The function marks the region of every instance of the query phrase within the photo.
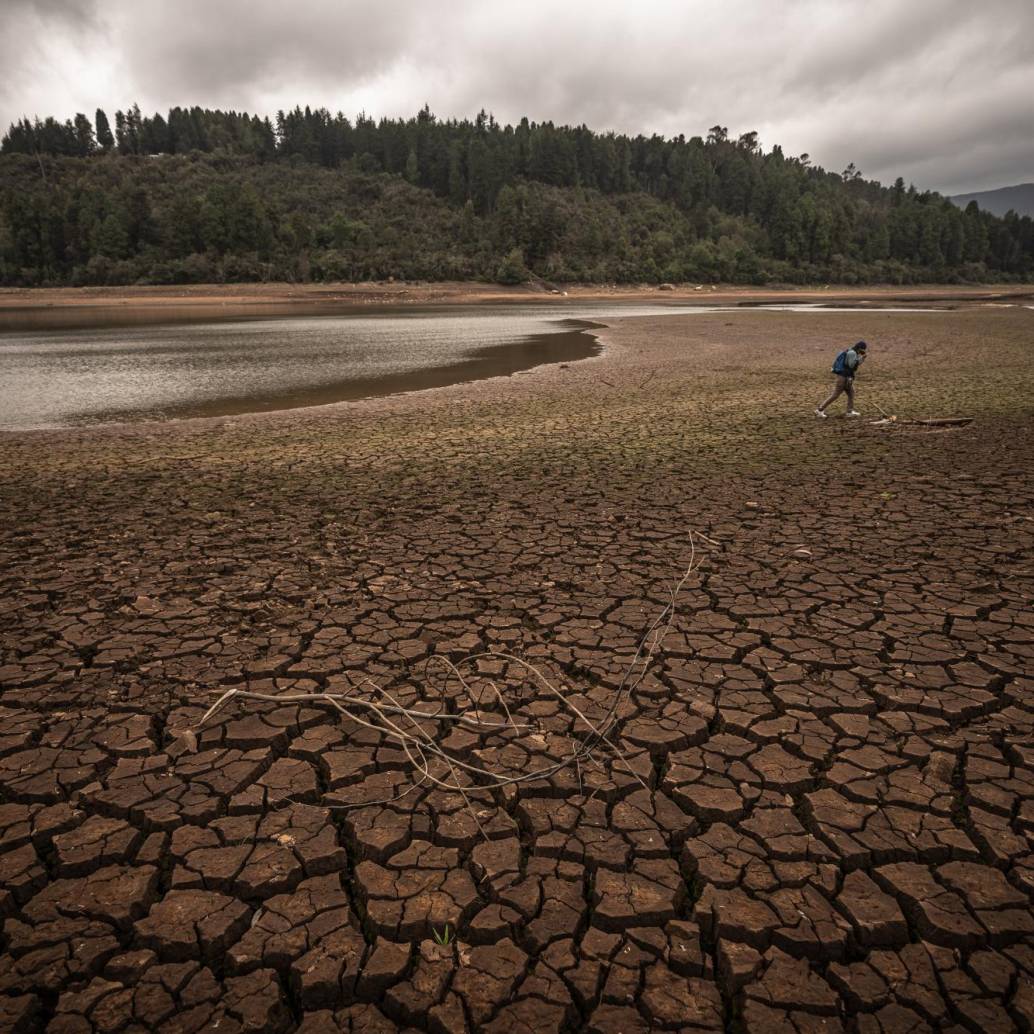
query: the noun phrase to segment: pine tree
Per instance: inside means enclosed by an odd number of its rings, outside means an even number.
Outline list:
[[[125,113],[121,110],[117,110],[115,114],[115,139],[119,153],[124,154],[129,153],[129,142],[127,132],[127,123]]]
[[[107,117],[103,109],[97,108],[95,115],[96,137],[97,144],[103,151],[107,152],[114,146],[115,142]]]
[[[970,201],[964,212],[964,241],[963,254],[965,261],[974,263],[986,261],[989,239],[988,232],[983,218],[976,201]]]
[[[77,152],[80,157],[85,157],[93,153],[96,147],[93,128],[87,116],[81,113],[77,113],[74,122],[77,145]]]
[[[468,197],[466,177],[463,166],[461,148],[459,142],[452,142],[449,148],[448,181],[448,195],[451,203],[458,206],[464,204]]]
[[[126,113],[125,118],[126,131],[130,153],[141,154],[142,115],[138,104],[134,103],[130,111]]]
[[[499,283],[509,285],[514,285],[525,282],[528,278],[529,272],[525,265],[523,253],[519,248],[514,248],[506,256],[497,270],[496,278]]]
[[[130,251],[129,217],[124,207],[120,205],[107,215],[97,228],[95,240],[96,253],[107,258],[118,259],[126,257]]]
[[[416,184],[419,179],[419,171],[417,153],[415,149],[410,149],[406,160],[405,169],[405,178],[411,183]]]

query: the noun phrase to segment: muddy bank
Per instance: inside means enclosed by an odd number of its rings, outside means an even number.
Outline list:
[[[513,287],[464,283],[417,284],[395,283],[314,285],[265,284],[33,289],[0,288],[0,331],[14,330],[143,325],[156,323],[279,317],[292,315],[347,314],[388,307],[511,302],[556,301],[558,297],[574,301],[604,300],[757,303],[787,301],[849,302],[870,299],[880,303],[960,302],[966,304],[993,301],[1009,304],[1032,299],[1032,285],[880,287],[848,288],[844,287],[760,289],[722,285],[678,285],[668,292],[653,286],[561,285],[558,294],[540,286],[524,285]]]

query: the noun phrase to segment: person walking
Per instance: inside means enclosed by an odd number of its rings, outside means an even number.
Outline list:
[[[814,412],[818,418],[827,418],[826,409],[842,394],[846,394],[848,406],[847,417],[857,417],[861,415],[854,407],[854,379],[867,354],[867,344],[864,340],[858,342],[851,348],[841,351],[836,357],[831,371],[836,377],[835,387],[830,395]]]

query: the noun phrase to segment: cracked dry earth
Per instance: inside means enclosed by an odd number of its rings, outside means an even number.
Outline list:
[[[601,358],[481,384],[283,415],[0,437],[2,634],[0,641],[0,1030],[53,1032],[640,1031],[1029,1031],[1034,1023],[1034,644],[1033,311],[975,308],[941,314],[724,314],[614,321]],[[233,703],[187,743],[214,690],[245,686],[274,695],[344,689],[370,676],[409,703],[459,695],[424,678],[424,659],[504,649],[549,670],[597,718],[607,711],[638,640],[688,560],[690,529],[711,539],[648,674],[621,707],[614,739],[628,761],[563,769],[550,778],[461,795],[412,786],[409,761],[391,740],[309,703]],[[937,432],[811,417],[833,351],[861,335],[873,344],[858,404],[913,416],[974,415],[971,428]],[[542,724],[538,754],[559,760],[585,730],[516,674],[516,712]],[[447,737],[452,751],[518,774],[541,761],[500,735],[481,740],[459,729]],[[505,679],[507,664],[487,657],[480,673]]]

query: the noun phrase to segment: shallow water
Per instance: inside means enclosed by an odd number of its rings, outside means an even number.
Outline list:
[[[514,373],[547,363],[577,361],[600,351],[585,322],[623,316],[745,311],[735,306],[696,306],[557,302],[551,304],[440,307],[358,315],[304,316],[181,324],[0,333],[0,429],[19,430],[112,422],[222,415],[301,407],[420,389]],[[766,306],[767,311],[853,311],[807,305]]]

